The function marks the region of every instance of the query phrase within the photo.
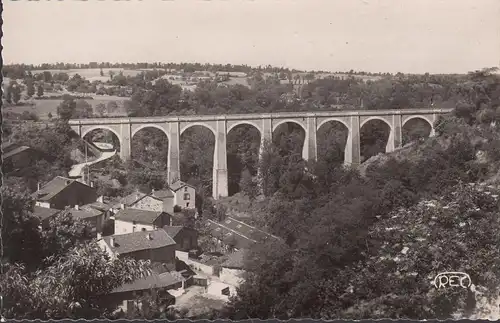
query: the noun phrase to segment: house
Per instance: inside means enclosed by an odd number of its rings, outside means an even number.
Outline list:
[[[170,190],[174,193],[174,204],[182,208],[196,208],[195,201],[195,194],[196,196],[195,187],[179,180],[169,185]]]
[[[30,147],[26,146],[20,146],[3,153],[3,163],[2,168],[5,173],[9,173],[13,171],[20,170],[35,165],[37,161],[42,160],[46,160],[50,161],[54,159],[40,151]]]
[[[97,193],[96,188],[87,185],[78,181],[60,176],[58,176],[44,185],[36,192],[31,195],[35,200],[37,206],[62,210],[68,206],[73,207],[76,205],[82,205],[95,202],[97,198]]]
[[[103,196],[99,196],[101,197],[98,197],[97,201],[87,204],[83,205],[80,209],[92,209],[100,211],[104,213],[104,220],[108,220],[111,216],[115,214],[112,203],[106,203]]]
[[[123,208],[130,208],[153,211],[163,211],[172,214],[174,210],[174,194],[169,190],[160,190],[158,191],[152,190],[152,192],[148,194],[143,193],[137,190],[136,192],[132,193],[121,199],[121,204],[123,204]]]
[[[170,214],[162,211],[153,211],[130,208],[120,210],[114,217],[114,230],[115,234],[124,234],[133,233],[139,231],[149,231],[161,228],[166,225],[171,225],[172,218]]]
[[[142,232],[136,232],[127,234],[102,237],[98,242],[102,249],[106,251],[112,258],[119,257],[130,257],[139,260],[148,260],[155,262],[166,264],[171,264],[175,269],[175,255],[176,243],[165,231],[160,229],[160,230]]]
[[[104,212],[88,207],[84,209],[80,209],[80,208],[77,204],[74,209],[68,210],[74,219],[79,219],[89,224],[90,228],[91,228],[91,232],[90,232],[93,237],[97,237],[97,233],[102,233],[103,228],[105,219],[104,218]]]
[[[47,208],[34,205],[33,213],[40,221],[40,227],[43,231],[44,230],[48,229],[50,226],[50,220],[53,218],[62,211],[57,209]]]
[[[172,237],[177,244],[177,250],[180,251],[188,252],[191,250],[198,248],[198,232],[194,229],[188,227],[180,226],[164,226],[163,228],[167,233],[171,237]]]
[[[161,211],[172,214],[174,211],[174,194],[169,190],[157,190],[159,191],[152,190],[151,194],[144,194],[136,191],[136,200],[132,202],[130,195],[127,198],[128,207],[136,209],[146,210],[153,211]]]
[[[182,276],[176,272],[166,272],[164,273],[154,273],[149,276],[137,279],[131,282],[114,289],[111,293],[103,297],[103,301],[111,308],[117,308],[125,313],[126,313],[137,306],[141,306],[139,298],[146,295],[146,294],[153,293],[161,300],[160,302],[165,308],[175,303],[175,298],[168,291],[182,289],[183,287],[184,280]]]

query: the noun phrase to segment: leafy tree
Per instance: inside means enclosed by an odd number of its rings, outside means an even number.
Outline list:
[[[42,242],[38,230],[39,221],[32,213],[34,204],[31,198],[25,193],[19,193],[12,189],[2,185],[1,191],[3,200],[2,201],[3,224],[2,229],[2,237],[4,252],[4,258],[10,261],[24,264],[30,268],[35,267],[41,261],[42,251],[41,253]]]
[[[103,103],[99,103],[95,108],[98,115],[102,116],[101,117],[105,115],[106,113],[106,105]]]
[[[27,86],[27,93],[28,97],[32,97],[35,93],[35,88],[34,84],[33,79],[29,78],[26,82]]]
[[[49,229],[43,231],[41,236],[43,241],[44,256],[49,257],[49,261],[57,258],[62,255],[75,246],[90,238],[90,228],[88,224],[80,219],[73,218],[70,211],[65,211],[50,219]]]
[[[263,147],[260,160],[259,161],[259,183],[264,195],[266,196],[270,196],[275,193],[278,189],[280,174],[280,168],[282,163],[282,159],[279,155],[277,150],[271,142],[266,141],[263,143]]]
[[[44,94],[44,89],[42,85],[40,85],[42,84],[38,85],[37,90],[37,95],[38,97],[42,97]]]
[[[44,319],[83,318],[89,319],[110,315],[109,309],[101,298],[123,284],[151,273],[148,263],[131,259],[112,259],[96,244],[92,242],[71,249],[42,271],[38,271],[32,276],[27,276],[23,271],[21,266],[14,265],[7,267],[7,274],[0,278],[0,285],[7,301],[4,305],[4,313],[7,318]]]
[[[57,108],[57,112],[59,116],[62,120],[67,120],[71,119],[74,115],[76,110],[76,103],[72,96],[65,96],[62,101]]]
[[[242,173],[240,184],[241,189],[249,198],[252,202],[255,199],[258,194],[258,185],[248,170],[249,169],[245,169]]]
[[[15,104],[16,104],[20,101],[21,97],[21,88],[19,84],[15,81],[11,81],[8,88],[7,101],[11,101],[10,100]]]

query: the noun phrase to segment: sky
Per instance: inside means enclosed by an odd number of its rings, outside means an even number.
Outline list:
[[[417,73],[459,73],[500,65],[500,0],[211,0],[142,0],[119,1],[111,0],[19,1],[5,0],[3,7],[3,58],[5,64],[14,63],[36,64],[62,62],[68,63],[109,62],[187,62],[281,66],[305,70],[390,72]]]

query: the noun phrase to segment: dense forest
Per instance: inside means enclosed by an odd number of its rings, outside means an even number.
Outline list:
[[[220,87],[213,83],[203,83],[193,92],[186,92],[164,80],[136,88],[127,102],[127,113],[132,116],[152,116],[176,114],[209,114],[332,109],[336,105],[367,109],[453,107],[453,115],[440,118],[434,126],[436,137],[426,138],[430,130],[421,124],[405,130],[405,141],[414,144],[367,165],[363,171],[342,167],[346,130],[333,123],[318,132],[318,161],[302,161],[303,130],[292,124],[285,124],[276,131],[271,142],[266,142],[259,159],[260,139],[257,130],[245,126],[237,127],[228,136],[228,158],[230,190],[249,202],[244,205],[256,223],[282,239],[256,245],[246,256],[246,279],[228,305],[218,316],[231,319],[258,318],[353,318],[448,318],[455,314],[468,316],[482,309],[477,292],[468,288],[444,292],[430,288],[429,277],[450,269],[470,273],[476,289],[489,301],[498,295],[500,276],[500,249],[497,189],[500,160],[500,136],[497,125],[500,118],[500,79],[491,68],[462,75],[388,76],[373,82],[351,78],[315,80],[303,86],[302,100],[287,100],[291,84],[282,84],[274,77],[263,78],[258,72],[252,74],[249,88],[239,85]],[[23,242],[33,255],[46,256],[54,262],[44,265],[30,264],[31,258],[16,260],[24,266],[8,266],[0,287],[15,295],[7,305],[10,317],[26,313],[24,318],[97,317],[108,312],[98,306],[98,296],[122,282],[103,264],[104,255],[92,253],[92,244],[58,241],[60,234],[54,232],[52,238],[65,246],[60,253],[38,251],[37,241],[44,238],[32,234]],[[161,132],[144,130],[134,137],[132,157],[143,166],[111,160],[108,171],[127,189],[139,186],[146,189],[165,187],[166,138]],[[208,129],[193,127],[181,137],[181,178],[196,185],[204,204],[210,204],[214,137]],[[79,144],[63,121],[82,112],[69,97],[61,106],[58,126],[44,129],[17,130],[8,125],[4,133],[57,156],[54,172],[64,172],[72,145]],[[30,203],[16,191],[5,193],[12,235],[6,243],[14,243],[30,229]],[[387,125],[375,123],[362,129],[362,154],[365,159],[384,151],[388,135]],[[69,286],[57,299],[58,290],[44,288],[42,293],[34,293],[27,281],[43,284],[60,275]],[[98,264],[113,283],[107,284],[88,273],[87,264]],[[129,273],[134,264],[120,264],[115,271]],[[85,273],[76,278],[68,276],[67,268]],[[41,167],[30,171],[40,177],[46,176]],[[59,218],[73,233],[74,224]],[[74,253],[83,254],[81,263],[75,260]],[[135,271],[126,277],[141,275]],[[199,205],[201,210],[207,210],[207,205]]]

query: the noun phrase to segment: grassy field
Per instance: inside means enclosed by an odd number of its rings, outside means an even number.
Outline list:
[[[4,107],[2,111],[8,112],[23,113],[24,111],[33,112],[37,114],[41,120],[45,120],[49,119],[48,114],[51,113],[53,117],[57,117],[57,107],[63,101],[60,99],[52,99],[50,100],[33,100],[34,105],[15,106]],[[126,112],[124,108],[123,103],[127,98],[111,96],[95,96],[93,100],[86,100],[94,109],[95,114],[95,107],[100,103],[106,104],[111,101],[116,101],[119,107],[119,108],[116,112],[111,115],[115,116],[126,115]]]

